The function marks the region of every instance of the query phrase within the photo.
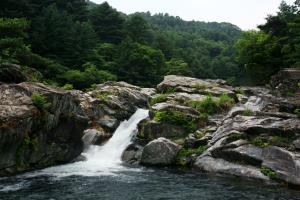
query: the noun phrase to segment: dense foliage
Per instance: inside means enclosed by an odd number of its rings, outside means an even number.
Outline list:
[[[300,67],[300,1],[296,0],[294,4],[290,5],[284,2],[281,3],[279,12],[276,15],[267,17],[267,23],[258,27],[260,31],[250,31],[244,32],[236,44],[238,62],[244,66],[245,72],[248,76],[248,80],[256,84],[267,83],[271,75],[275,73],[282,68],[295,67]]]
[[[234,84],[239,84],[251,81],[253,76],[258,84],[265,83],[267,77],[276,72],[282,67],[291,67],[299,65],[300,56],[299,0],[292,6],[282,3],[280,12],[275,16],[268,16],[268,22],[260,27],[261,31],[251,31],[242,33],[238,27],[228,23],[209,23],[192,21],[188,22],[176,17],[165,14],[136,13],[131,15],[126,15],[114,9],[106,2],[99,5],[83,0],[21,0],[0,0],[0,63],[6,62],[19,64],[28,71],[34,71],[36,75],[33,80],[61,86],[66,85],[79,89],[85,89],[108,80],[122,80],[142,86],[152,86],[161,81],[164,75],[170,74],[185,75],[200,78],[222,78]]]

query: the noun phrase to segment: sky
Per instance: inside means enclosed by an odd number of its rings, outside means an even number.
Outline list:
[[[169,13],[170,15],[177,16],[185,20],[191,20],[211,22],[229,22],[238,26],[244,30],[255,29],[259,25],[264,23],[268,14],[275,14],[278,10],[281,0],[106,0],[111,6],[124,13],[129,14],[137,12],[145,12],[149,11],[153,14],[158,13]],[[101,3],[105,0],[90,0],[96,3]],[[287,3],[293,3],[295,0],[286,0]]]

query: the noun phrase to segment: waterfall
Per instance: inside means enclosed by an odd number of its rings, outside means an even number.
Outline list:
[[[138,109],[129,119],[122,122],[116,130],[111,139],[107,143],[102,146],[91,145],[87,151],[82,154],[86,159],[86,160],[65,165],[52,167],[37,172],[34,176],[41,174],[59,177],[71,176],[72,175],[88,176],[109,175],[114,175],[114,173],[124,170],[135,170],[127,168],[121,165],[121,157],[123,152],[130,143],[132,137],[136,132],[138,123],[144,119],[148,117],[149,110]]]
[[[104,164],[120,164],[121,162],[121,156],[123,152],[130,143],[131,139],[136,132],[137,130],[137,124],[142,120],[148,117],[148,110],[138,109],[135,114],[131,116],[131,117],[128,121],[126,120],[122,122],[116,130],[111,139],[103,146],[90,146],[90,147],[87,152],[83,154],[87,159],[87,162],[98,162]]]

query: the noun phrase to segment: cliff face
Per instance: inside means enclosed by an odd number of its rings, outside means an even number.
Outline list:
[[[82,152],[83,145],[81,138],[88,123],[88,119],[83,112],[78,102],[72,96],[61,90],[50,88],[40,84],[20,83],[22,84],[0,84],[0,175],[4,175],[13,174],[24,171],[48,166],[68,162],[75,158]]]

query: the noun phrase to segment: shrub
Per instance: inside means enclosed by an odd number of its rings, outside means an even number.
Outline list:
[[[208,95],[204,100],[200,101],[191,101],[187,104],[190,106],[196,109],[200,112],[203,113],[212,114],[218,112],[219,108],[217,101],[213,100],[213,97],[210,95]]]
[[[242,112],[242,115],[245,116],[252,116],[253,115],[253,111],[247,108],[247,109]]]
[[[38,93],[33,93],[31,97],[31,99],[33,103],[38,109],[43,110],[47,110],[49,107],[50,109],[51,103],[49,103],[47,97],[42,94]]]
[[[178,153],[176,159],[176,164],[178,165],[185,166],[189,164],[187,161],[187,159],[188,157],[193,155],[198,156],[202,154],[207,148],[207,146],[201,146],[195,149],[187,148],[182,148]]]
[[[150,104],[152,106],[158,103],[165,102],[167,100],[168,94],[160,94],[151,99]]]
[[[234,106],[235,102],[235,100],[226,94],[222,94],[219,98],[219,99],[218,103],[220,107],[224,110],[230,109],[230,108]]]
[[[167,123],[184,127],[187,130],[191,132],[195,131],[197,128],[197,120],[180,112],[176,111],[156,111],[155,114],[154,119],[157,121]]]
[[[196,109],[200,112],[202,113],[211,114],[218,113],[218,112],[226,110],[232,107],[235,103],[234,99],[230,97],[226,94],[222,94],[219,98],[214,99],[211,95],[206,96],[203,101],[190,101],[188,104],[188,106],[190,106]]]
[[[93,97],[104,101],[109,99],[108,98],[111,94],[112,96],[112,93],[108,91],[101,91],[103,92],[98,91],[98,92],[92,94],[92,98]]]
[[[262,166],[264,167],[261,167],[260,171],[262,171],[260,172],[266,176],[270,177],[271,179],[275,179],[277,177],[277,173],[273,170],[269,168]]]
[[[72,90],[73,89],[73,85],[71,84],[65,84],[63,87],[63,89],[68,90]]]

